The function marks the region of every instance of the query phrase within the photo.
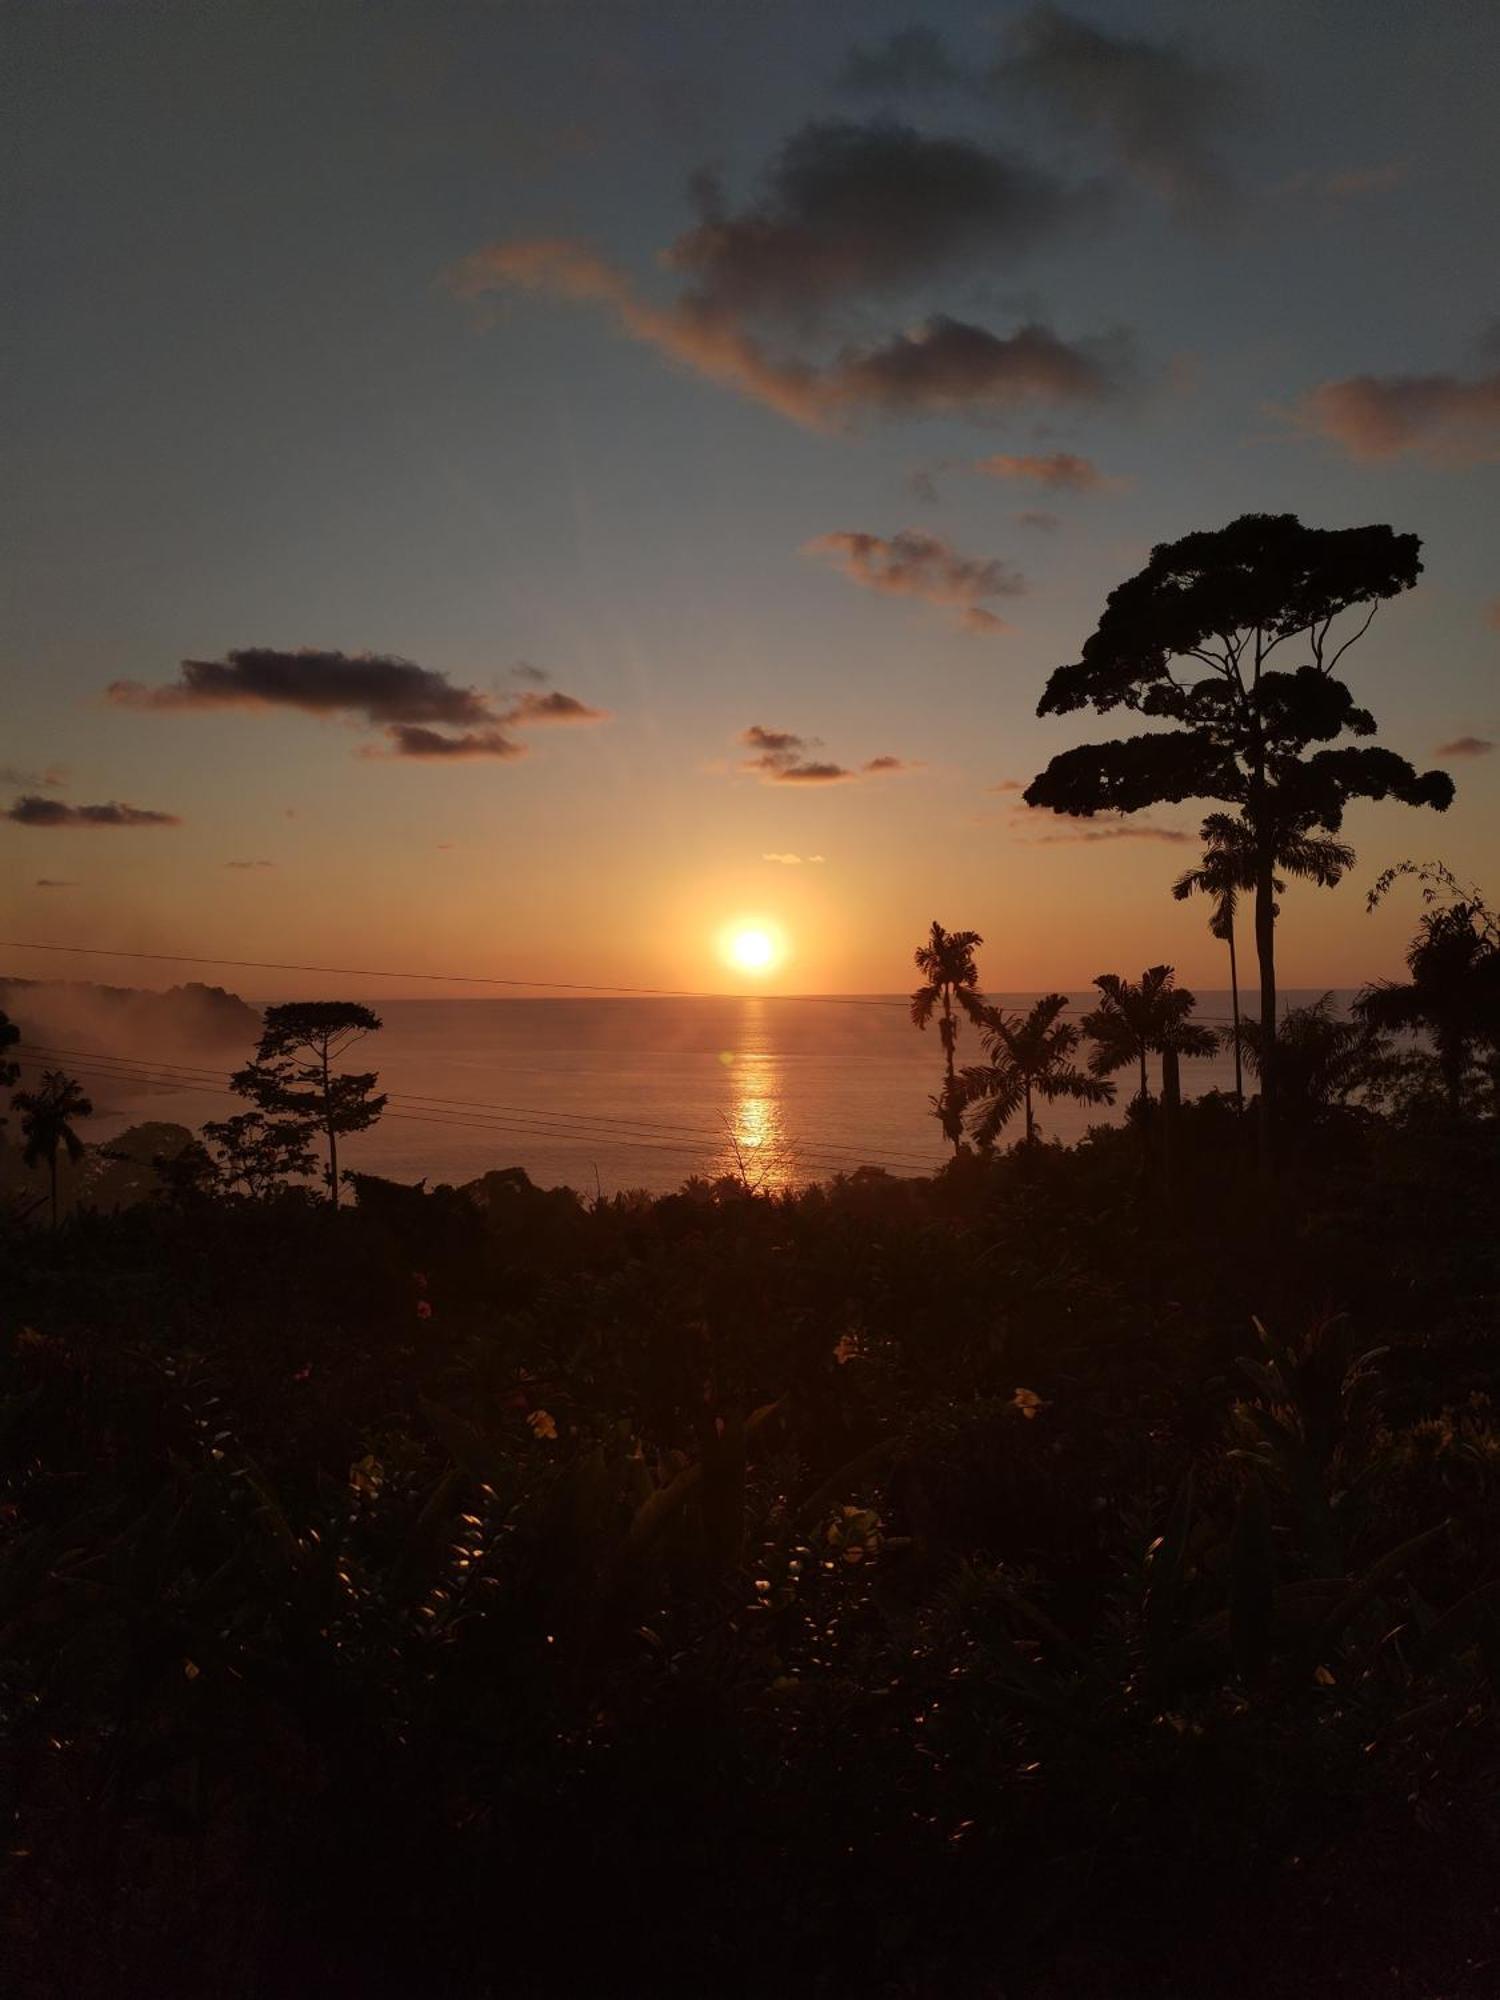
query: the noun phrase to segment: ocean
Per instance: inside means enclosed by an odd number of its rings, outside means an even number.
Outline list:
[[[376,1000],[384,1028],[352,1054],[346,1067],[375,1069],[392,1101],[377,1127],[341,1143],[341,1165],[410,1182],[463,1182],[496,1168],[520,1166],[538,1183],[580,1189],[670,1191],[692,1175],[742,1174],[753,1184],[776,1190],[872,1165],[905,1176],[933,1171],[947,1152],[928,1102],[941,1083],[942,1052],[935,1026],[918,1033],[898,995],[839,998]],[[134,1075],[83,1060],[58,1060],[88,1086],[97,1108],[86,1135],[98,1141],[148,1117],[194,1127],[237,1109],[222,1080],[245,1052],[144,1063]],[[1071,1143],[1097,1122],[1117,1123],[1135,1085],[1125,1074],[1116,1105],[1107,1111],[1066,1102],[1038,1107],[1044,1136]],[[1232,1056],[1223,1053],[1184,1064],[1184,1094],[1232,1088]],[[1199,992],[1199,1019],[1228,1021],[1228,992]],[[1008,1010],[1024,1009],[1036,994],[987,995]],[[965,1027],[958,1059],[980,1061],[977,1037]],[[1080,991],[1071,1002],[1084,1011],[1096,996]],[[1289,991],[1287,1007],[1318,996]]]

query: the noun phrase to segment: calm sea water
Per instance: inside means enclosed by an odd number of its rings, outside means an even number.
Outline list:
[[[620,999],[381,1001],[384,1029],[359,1051],[392,1098],[380,1125],[340,1148],[345,1165],[404,1180],[465,1181],[496,1167],[522,1166],[539,1184],[670,1191],[690,1175],[741,1171],[770,1188],[800,1183],[872,1163],[904,1175],[931,1171],[945,1153],[928,1101],[942,1078],[937,1031],[916,1032],[901,999]],[[236,1100],[157,1076],[148,1086],[93,1075],[76,1063],[100,1110],[89,1136],[103,1138],[144,1117],[196,1125],[236,1109]],[[1112,1111],[1062,1103],[1039,1110],[1045,1135],[1071,1142],[1093,1123],[1117,1121],[1134,1084],[1127,1076]],[[1232,1086],[1232,1059],[1224,1054],[1184,1065],[1185,1094]],[[1199,992],[1200,1019],[1228,1020],[1228,993]],[[989,995],[1007,1008],[1024,1008],[1035,994]],[[978,1041],[966,1030],[959,1060],[979,1060]],[[225,1071],[232,1058],[183,1057]],[[1287,992],[1285,1005],[1317,996]],[[1071,996],[1081,1010],[1095,996]]]

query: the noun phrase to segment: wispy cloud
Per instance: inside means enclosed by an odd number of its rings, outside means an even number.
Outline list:
[[[68,775],[67,768],[61,765],[51,765],[42,770],[0,764],[0,786],[27,789],[60,787],[67,782]]]
[[[1085,825],[1062,831],[1042,833],[1030,836],[1023,844],[1037,846],[1110,843],[1124,841],[1154,842],[1177,845],[1190,843],[1196,836],[1185,830],[1158,826],[1148,822],[1132,822],[1127,820],[1102,826]]]
[[[1057,514],[1044,510],[1024,510],[1016,512],[1013,518],[1019,526],[1035,531],[1053,534],[1059,531],[1063,524],[1061,518]]]
[[[1368,461],[1388,460],[1407,454],[1420,454],[1437,463],[1466,463],[1500,457],[1500,370],[1466,379],[1453,374],[1358,376],[1322,383],[1301,399],[1289,413],[1296,426],[1341,448],[1352,459]]]
[[[80,885],[75,880],[52,878],[37,878],[34,885],[37,889],[52,890],[64,889]]]
[[[1496,747],[1494,741],[1473,735],[1464,735],[1436,747],[1434,756],[1450,758],[1478,758],[1491,754]]]
[[[1001,479],[1038,485],[1051,490],[1093,491],[1120,486],[1123,482],[1102,472],[1091,459],[1067,451],[1043,455],[996,453],[972,462],[971,469],[978,474]]]
[[[93,829],[159,827],[175,827],[183,824],[179,816],[118,802],[86,805],[71,805],[59,800],[27,794],[15,800],[3,816],[13,823],[33,828],[74,828]]]
[[[921,768],[919,762],[887,754],[876,756],[857,766],[847,766],[816,754],[823,747],[818,738],[806,738],[793,732],[751,725],[740,735],[740,745],[754,754],[740,762],[738,769],[757,776],[765,783],[800,785],[819,785],[857,782],[862,779],[899,775]],[[787,859],[768,855],[765,859]]]
[[[242,871],[253,870],[268,870],[274,868],[276,864],[269,859],[234,859],[224,862],[225,869]]]
[[[528,750],[505,731],[541,723],[592,723],[607,720],[607,713],[559,690],[537,693],[535,684],[547,680],[542,671],[524,664],[512,673],[534,684],[504,703],[472,686],[453,683],[445,673],[393,655],[354,654],[310,648],[291,651],[251,648],[230,651],[222,660],[184,660],[175,682],[153,687],[129,679],[111,682],[106,695],[117,705],[150,712],[288,708],[316,716],[357,720],[382,730],[386,747],[363,746],[362,756],[428,759],[517,758]]]
[[[769,852],[762,855],[762,860],[769,863],[774,863],[788,866],[819,865],[824,863],[825,857],[820,854],[813,854],[805,857],[796,853],[788,852]]]
[[[982,605],[986,598],[1012,598],[1025,592],[1025,579],[1000,560],[973,558],[959,554],[942,538],[910,529],[889,538],[859,531],[841,531],[817,537],[805,545],[805,553],[833,556],[840,572],[862,586],[885,595],[912,598],[955,612],[962,630],[986,633],[1007,629],[1003,620]]]
[[[1386,162],[1360,167],[1316,171],[1304,170],[1279,183],[1271,192],[1276,195],[1322,200],[1336,205],[1355,199],[1390,192],[1405,182],[1409,173],[1409,163],[1403,160]]]

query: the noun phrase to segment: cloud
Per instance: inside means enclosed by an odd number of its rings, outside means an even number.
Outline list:
[[[1059,452],[1047,455],[994,454],[973,462],[971,470],[986,476],[1034,484],[1053,490],[1086,491],[1105,489],[1122,483],[1102,473],[1090,459],[1070,453]]]
[[[940,504],[940,494],[932,472],[924,468],[913,469],[907,476],[906,483],[907,490],[917,498],[928,504]]]
[[[643,298],[632,279],[581,243],[563,238],[502,241],[476,251],[445,272],[447,286],[463,300],[516,290],[598,307],[622,333],[698,374],[814,429],[838,429],[866,410],[903,416],[1098,400],[1115,392],[1125,359],[1121,340],[1073,344],[1039,321],[1003,335],[941,315],[883,339],[850,339],[873,301],[914,293],[949,269],[968,279],[976,260],[992,261],[1052,238],[1100,212],[1100,190],[1071,188],[1012,153],[882,120],[811,123],[793,135],[769,165],[758,199],[733,210],[712,176],[698,175],[693,187],[699,219],[667,248],[660,260],[685,286],[665,305]]]
[[[1500,630],[1500,597],[1493,600],[1487,605],[1485,615],[1485,622],[1491,629]]]
[[[79,885],[76,881],[68,879],[37,878],[34,885],[36,888],[49,890],[64,889]]]
[[[1028,248],[1098,208],[1097,191],[1076,192],[1015,154],[951,136],[926,134],[894,121],[809,123],[789,138],[770,165],[760,199],[737,212],[729,210],[713,177],[700,174],[694,185],[700,220],[670,246],[664,261],[692,284],[699,303],[735,315],[758,314],[801,325],[833,303],[902,291],[964,260]]]
[[[762,782],[781,784],[820,784],[853,783],[863,778],[903,774],[921,767],[916,763],[890,755],[875,756],[856,769],[813,755],[821,746],[818,738],[804,738],[795,733],[752,725],[741,733],[740,744],[756,754],[740,762],[739,770],[758,776]],[[787,856],[766,856],[762,858],[786,860]]]
[[[179,826],[183,822],[175,815],[116,802],[77,806],[36,795],[26,795],[16,800],[2,816],[22,826],[45,828],[123,828],[153,826]]]
[[[1305,430],[1341,447],[1351,458],[1368,461],[1392,459],[1406,453],[1421,453],[1433,461],[1456,463],[1500,457],[1500,370],[1468,380],[1447,373],[1418,376],[1359,376],[1320,384],[1291,410],[1292,420]]]
[[[266,870],[274,868],[276,864],[268,859],[235,859],[224,862],[225,868],[233,870]]]
[[[0,765],[0,786],[32,789],[37,787],[52,788],[63,786],[67,781],[68,774],[66,766],[54,765],[40,771],[7,765]]]
[[[526,661],[519,661],[510,670],[510,678],[516,681],[538,686],[547,685],[551,678],[548,672]]]
[[[991,792],[1000,794],[1021,792],[1024,788],[1022,781],[1011,779],[1005,779],[987,788]]]
[[[762,855],[762,861],[790,866],[801,866],[805,862],[810,865],[822,865],[825,859],[820,853],[804,857],[795,853],[769,852]]]
[[[858,531],[842,531],[819,536],[805,545],[805,553],[833,555],[839,570],[854,581],[881,594],[914,598],[956,611],[961,628],[980,633],[1004,629],[1004,621],[981,605],[984,598],[1017,596],[1025,590],[1025,579],[998,560],[963,557],[940,537],[906,529],[890,539]]]
[[[1203,60],[1179,44],[1110,33],[1047,3],[1029,8],[1011,27],[1009,54],[990,72],[993,87],[1029,94],[1062,120],[1097,133],[1127,173],[1151,188],[1180,213],[1202,218],[1224,209],[1234,196],[1233,181],[1216,148],[1219,137],[1247,107],[1244,79],[1226,67]]]
[[[515,758],[527,754],[527,747],[505,734],[506,729],[541,723],[602,722],[608,714],[556,689],[541,695],[530,687],[503,706],[477,688],[455,684],[443,673],[397,656],[309,649],[292,651],[252,648],[230,651],[222,661],[184,660],[177,681],[152,688],[128,679],[110,683],[106,695],[118,705],[145,711],[289,708],[321,717],[345,716],[382,729],[388,748],[363,747],[362,756],[424,759]],[[545,674],[524,664],[512,672],[525,679],[546,681]]]
[[[873,48],[856,45],[851,48],[836,82],[838,88],[855,95],[884,96],[931,93],[962,86],[966,80],[965,72],[953,61],[939,33],[925,26],[915,26],[894,32]]]
[[[1195,836],[1188,831],[1157,826],[1148,822],[1132,823],[1127,821],[1103,826],[1088,826],[1066,831],[1039,834],[1027,839],[1023,844],[1034,846],[1074,844],[1092,844],[1122,841],[1145,841],[1178,845],[1191,842]]]
[[[1488,755],[1496,748],[1494,741],[1471,735],[1464,735],[1438,746],[1433,755],[1450,758],[1476,758]]]
[[[1057,533],[1063,525],[1061,518],[1054,513],[1044,510],[1021,510],[1013,516],[1018,525],[1034,530],[1049,533]]]

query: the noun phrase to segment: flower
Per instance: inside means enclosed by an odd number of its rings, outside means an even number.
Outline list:
[[[558,1436],[557,1424],[551,1414],[545,1410],[539,1409],[528,1415],[527,1422],[534,1436],[540,1439],[555,1440]]]

